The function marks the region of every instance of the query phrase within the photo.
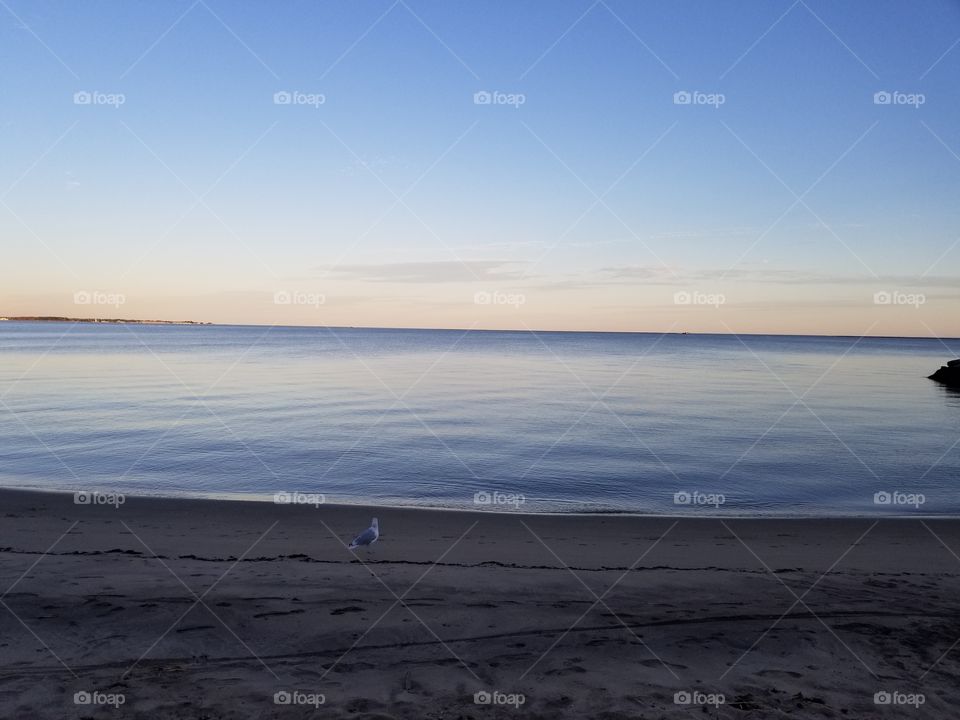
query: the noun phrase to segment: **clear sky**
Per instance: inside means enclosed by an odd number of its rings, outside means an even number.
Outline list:
[[[956,0],[747,1],[623,0],[347,0],[296,2],[3,0],[0,4],[0,314],[133,317],[275,324],[915,335],[960,336],[960,3]]]

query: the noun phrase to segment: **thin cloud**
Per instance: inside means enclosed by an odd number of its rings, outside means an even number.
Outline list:
[[[645,280],[649,284],[661,284],[676,285],[688,282],[730,280],[734,281],[788,285],[847,285],[925,287],[943,287],[956,288],[960,282],[960,277],[952,276],[890,275],[876,277],[865,275],[839,275],[812,271],[768,268],[714,269],[685,270],[675,269],[673,273],[661,266],[625,266],[600,268],[599,277],[589,282],[594,285],[634,283]]]
[[[415,283],[419,284],[476,282],[478,280],[504,281],[522,278],[521,268],[526,262],[506,260],[488,261],[453,261],[400,262],[394,263],[340,265],[330,269],[318,268],[320,274],[369,282],[396,283]]]

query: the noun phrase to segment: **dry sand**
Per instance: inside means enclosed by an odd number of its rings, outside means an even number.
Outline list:
[[[730,718],[940,718],[957,716],[960,624],[960,522],[953,520],[738,520],[529,515],[215,501],[129,498],[119,507],[74,504],[73,496],[1,490],[0,718],[609,718],[725,717]],[[380,518],[382,538],[370,551],[352,554],[343,547],[374,515]],[[75,704],[75,693],[91,693],[120,705]],[[675,703],[676,693],[720,701],[720,706]],[[474,694],[486,691],[505,701],[523,704],[475,704]],[[877,692],[894,692],[900,705],[875,705]],[[275,704],[276,692],[297,693],[295,702],[324,704]]]

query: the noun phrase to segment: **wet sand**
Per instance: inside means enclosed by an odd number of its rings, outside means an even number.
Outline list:
[[[0,495],[0,717],[255,718],[632,718],[699,717],[813,718],[950,717],[960,702],[960,610],[960,521],[931,519],[741,520],[529,515],[128,497],[120,507],[76,504],[72,495],[3,490]],[[344,547],[376,515],[381,523],[381,541],[355,554]],[[875,705],[875,693],[890,693],[891,705]]]

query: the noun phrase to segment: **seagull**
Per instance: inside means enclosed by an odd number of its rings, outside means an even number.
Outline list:
[[[354,550],[361,546],[370,546],[379,539],[379,528],[378,519],[374,516],[371,526],[358,535],[347,548],[351,550]]]

